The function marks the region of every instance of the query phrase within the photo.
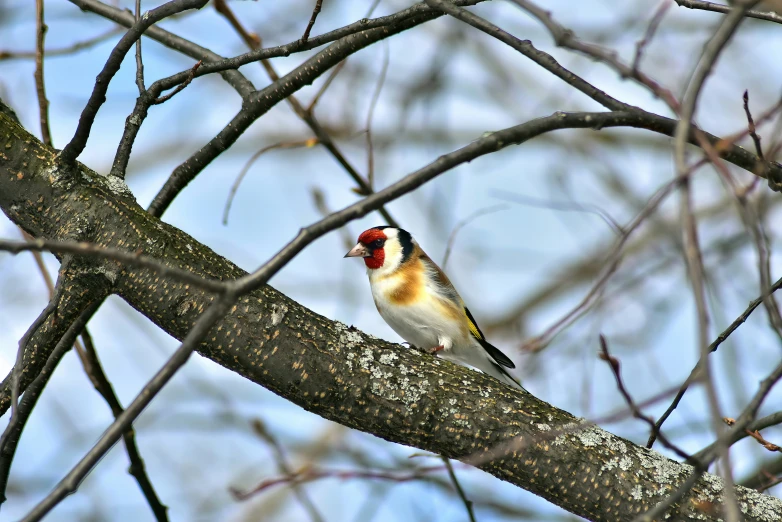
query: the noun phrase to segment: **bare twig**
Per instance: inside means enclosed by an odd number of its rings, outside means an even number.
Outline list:
[[[774,452],[782,452],[782,448],[779,446],[766,440],[757,430],[753,431],[745,428],[745,432],[751,437],[757,441],[762,446],[769,451]]]
[[[782,475],[777,477],[768,477],[770,480],[761,486],[757,488],[757,491],[763,492],[781,483],[782,483]]]
[[[106,31],[86,40],[76,42],[70,45],[63,47],[51,49],[44,49],[45,55],[49,58],[70,55],[99,44],[124,30],[120,27],[114,27]],[[35,59],[37,54],[37,50],[29,51],[8,51],[0,50],[0,60],[27,59]]]
[[[141,38],[138,38],[135,44],[136,50],[135,54],[136,66],[136,75],[135,79],[140,95],[144,93],[146,89],[144,82],[144,70],[142,56],[142,47]],[[141,17],[141,0],[135,0],[135,22],[138,23]]]
[[[385,81],[389,65],[390,57],[390,52],[388,43],[384,40],[383,51],[383,59],[381,67],[381,71],[370,103],[365,126],[366,130],[367,156],[368,165],[367,178],[367,183],[371,192],[374,187],[374,151],[372,137],[372,128],[373,118],[376,106],[379,100],[379,97]],[[367,193],[360,195],[369,195]]]
[[[301,38],[301,43],[305,43],[309,40],[310,33],[315,23],[317,17],[321,10],[323,0],[316,0],[315,6],[313,10],[309,21],[303,34]]]
[[[222,62],[225,66],[226,59],[206,48],[154,25],[145,29],[144,36],[154,40],[169,48],[192,58],[196,61],[202,60],[206,63]],[[83,10],[94,13],[129,29],[133,27],[136,23],[134,14],[126,9],[120,9],[99,0],[67,0]],[[225,82],[229,85],[244,99],[255,90],[255,86],[234,67],[229,66],[213,72],[219,72]],[[161,91],[171,88],[184,81],[189,73],[189,69],[181,72],[171,84]],[[250,59],[245,55],[241,55],[237,60]],[[233,66],[234,60],[228,60]]]
[[[129,463],[128,473],[135,478],[157,521],[162,522],[168,520],[167,508],[160,500],[146,472],[145,466],[136,442],[134,430],[130,427],[122,433],[122,439],[128,455]],[[81,339],[84,341],[86,356],[84,368],[95,388],[104,399],[110,408],[116,420],[124,411],[116,394],[103,369],[89,333],[85,326]]]
[[[13,374],[11,396],[11,407],[12,409],[10,421],[4,433],[9,433],[17,420],[18,414],[18,400],[20,393],[20,384],[24,353],[28,343],[33,334],[47,321],[53,316],[53,320],[56,320],[56,312],[59,301],[59,295],[55,294],[50,299],[47,305],[37,317],[19,341],[17,352],[16,361],[12,370]],[[0,454],[4,451],[3,445],[0,443]]]
[[[315,146],[318,142],[317,138],[311,138],[303,141],[291,142],[283,142],[270,145],[262,148],[252,155],[245,164],[232,185],[224,208],[223,217],[222,221],[223,225],[227,225],[230,211],[232,203],[240,185],[251,167],[257,161],[259,157],[267,152],[272,150],[289,149],[305,147],[309,148]]]
[[[180,92],[190,84],[195,77],[196,73],[203,62],[199,60],[190,70],[190,73],[184,81],[173,89],[170,93],[156,97],[151,102],[151,104],[156,105],[161,104],[169,100],[174,96]]]
[[[751,302],[745,311],[738,317],[721,333],[717,337],[709,346],[707,352],[712,353],[717,350],[722,343],[747,320],[752,313],[763,301],[764,296],[777,291],[782,287],[782,278],[780,278],[765,292],[759,297]],[[703,358],[701,357],[679,390],[671,404],[657,421],[654,426],[646,447],[651,448],[655,441],[662,425],[676,408],[690,385],[698,379],[700,374],[703,363]]]
[[[575,212],[581,212],[595,215],[605,222],[614,234],[620,235],[625,232],[622,226],[605,210],[597,205],[565,200],[563,201],[544,199],[539,198],[503,190],[494,190],[490,192],[493,197],[521,205],[558,211]]]
[[[172,91],[165,95],[160,95],[164,88],[164,82],[156,81],[138,97],[133,110],[126,120],[122,138],[121,137],[109,175],[124,179],[133,145],[141,126],[148,114],[149,108],[153,105],[161,104],[169,100],[188,86],[195,77],[203,61],[199,60],[189,71],[180,83],[174,87]]]
[[[185,363],[203,337],[220,318],[229,310],[235,295],[227,292],[211,304],[198,320],[175,353],[146,385],[124,412],[120,414],[104,433],[93,447],[52,491],[29,513],[21,520],[25,522],[39,521],[66,497],[76,491],[80,483],[106,453],[131,426],[133,422],[143,410],[162,388]]]
[[[428,474],[445,470],[445,466],[429,466],[419,468],[412,472],[402,473],[393,471],[373,470],[342,470],[305,468],[291,474],[263,481],[252,489],[244,492],[234,489],[230,491],[237,500],[244,500],[275,486],[289,484],[299,484],[326,479],[352,480],[357,479],[363,479],[381,480],[395,482],[406,482],[420,480]]]
[[[116,395],[102,368],[85,320],[81,335],[84,347],[77,337],[74,341],[73,345],[77,352],[87,375],[97,391],[103,396],[115,417],[123,411]],[[147,500],[158,522],[167,520],[166,507],[162,505],[146,472],[144,464],[135,441],[135,435],[132,429],[123,433],[123,439],[130,462],[129,472],[136,480],[143,494]],[[50,299],[54,297],[55,287],[50,275],[43,262],[41,252],[33,251],[38,268],[48,288]],[[32,386],[28,388],[27,393],[36,396]],[[24,232],[25,238],[30,242],[33,238]],[[59,356],[54,355],[54,361],[59,360]],[[17,428],[17,432],[21,433],[21,428]],[[4,480],[0,480],[0,484],[5,484]]]
[[[36,43],[35,60],[36,68],[34,73],[39,110],[39,118],[42,137],[42,141],[47,145],[52,146],[52,141],[49,121],[48,108],[49,104],[46,94],[44,78],[44,39],[47,27],[44,21],[44,4],[43,0],[36,0]]]
[[[671,0],[661,0],[654,14],[649,23],[642,39],[637,42],[634,58],[630,69],[637,75],[644,50],[651,41],[655,34],[663,18],[671,5]]]
[[[723,434],[718,440],[694,455],[692,458],[705,463],[713,460],[718,451],[721,446],[729,446],[737,441],[746,437],[745,429],[751,429],[755,431],[763,428],[753,423],[759,409],[768,394],[771,390],[782,377],[782,362],[780,362],[764,380],[760,384],[755,394],[737,419],[735,423],[728,432]]]
[[[743,96],[743,106],[748,122],[748,132],[753,141],[758,156],[761,162],[765,162],[765,160],[761,145],[761,139],[757,134],[755,124],[749,106],[749,101],[748,90],[745,90]]]
[[[448,458],[444,456],[441,456],[447,470],[450,479],[454,486],[459,497],[464,505],[468,515],[470,522],[476,522],[472,501],[468,499],[456,475],[452,464]]]
[[[371,194],[372,190],[370,186],[346,158],[326,130],[315,117],[313,113],[307,110],[291,92],[285,99],[299,118],[310,127],[318,140],[352,178],[357,184],[362,194]],[[225,0],[215,0],[214,4],[217,11],[222,14],[250,48],[257,50],[261,48],[261,41],[257,34],[249,33],[232,11]],[[261,59],[260,63],[272,81],[278,83],[282,80],[268,59]],[[381,208],[379,211],[388,224],[398,227],[398,222],[394,220],[385,208]]]
[[[685,239],[685,254],[697,310],[698,323],[699,355],[704,360],[703,369],[707,395],[711,413],[711,422],[714,433],[718,436],[722,432],[721,415],[717,394],[712,378],[708,344],[708,317],[703,280],[704,272],[697,234],[697,226],[693,215],[689,181],[682,188],[682,216]],[[744,18],[744,14],[756,1],[738,5],[726,16],[705,47],[701,58],[696,66],[681,105],[680,118],[675,133],[674,154],[677,176],[688,171],[685,159],[685,146],[686,136],[690,134],[691,122],[705,81],[716,61]],[[726,517],[729,522],[738,522],[741,516],[736,499],[728,446],[724,444],[718,444],[717,451],[723,463],[723,475],[725,482]]]
[[[289,477],[294,474],[293,469],[286,457],[282,447],[279,442],[266,428],[263,422],[259,418],[252,421],[252,430],[268,443],[272,450],[279,472]],[[299,483],[295,481],[291,483],[291,488],[301,504],[308,513],[312,522],[323,522],[322,516],[313,502]]]
[[[638,69],[637,63],[629,66],[619,60],[615,52],[597,45],[583,42],[576,37],[574,32],[555,21],[549,12],[528,0],[511,0],[541,22],[548,30],[557,45],[578,52],[607,65],[613,69],[623,78],[630,78],[645,86],[656,96],[665,101],[674,112],[678,112],[678,103],[670,90],[662,86],[653,79]]]
[[[607,362],[614,376],[618,390],[623,397],[634,417],[645,422],[650,426],[654,427],[654,420],[650,417],[644,414],[636,404],[625,386],[621,375],[620,364],[618,360],[609,353],[608,345],[604,336],[600,333],[599,338],[601,350],[599,355],[601,359]],[[660,440],[663,445],[675,453],[681,458],[685,459],[689,459],[690,455],[671,442],[660,433]]]
[[[10,469],[21,434],[26,422],[33,410],[41,393],[62,357],[73,345],[78,335],[98,308],[101,300],[85,310],[77,320],[73,322],[52,351],[40,372],[26,390],[15,414],[13,414],[0,440],[0,504],[6,500],[5,494]]]
[[[484,19],[465,9],[445,0],[425,0],[428,5],[438,9],[474,27],[506,44],[583,93],[610,110],[630,110],[632,107],[612,97],[561,66],[550,55],[535,48],[529,40],[521,40],[510,34]]]
[[[622,259],[622,252],[626,243],[637,228],[651,216],[666,198],[686,179],[693,173],[690,172],[665,184],[650,198],[645,206],[630,223],[620,228],[623,232],[617,239],[608,255],[598,278],[582,299],[564,315],[550,326],[541,334],[524,342],[523,349],[532,352],[540,351],[547,347],[553,338],[561,332],[563,328],[570,324],[584,313],[601,295],[607,283],[620,266]]]
[[[453,228],[448,238],[445,251],[441,265],[442,269],[445,270],[451,254],[458,233],[466,226],[479,217],[504,210],[508,208],[507,205],[494,205],[494,206],[483,208],[471,214],[457,223]]]
[[[305,111],[312,113],[315,107],[339,73],[343,70],[347,63],[347,60],[344,60],[336,66],[333,69],[307,107]]]
[[[697,10],[701,10],[727,14],[731,12],[732,7],[728,5],[705,1],[697,0],[675,0],[677,4],[681,7]],[[754,10],[747,10],[744,14],[744,16],[757,19],[779,23],[782,23],[782,16],[770,11],[765,12]]]
[[[171,277],[204,289],[215,292],[220,292],[225,288],[221,281],[205,279],[191,272],[165,265],[151,257],[145,256],[140,253],[131,253],[120,249],[103,247],[92,243],[35,239],[28,242],[17,242],[0,239],[0,251],[6,251],[14,254],[25,251],[46,251],[57,253],[94,256],[100,258],[118,261],[126,265],[146,268],[166,276]]]
[[[167,17],[189,9],[198,9],[204,6],[208,0],[172,0],[159,7],[147,12],[123,37],[114,48],[109,58],[97,78],[91,95],[80,117],[79,123],[74,135],[61,152],[59,158],[66,164],[72,164],[85,148],[94,121],[98,111],[105,101],[109,83],[119,69],[124,58],[130,48],[150,26]]]

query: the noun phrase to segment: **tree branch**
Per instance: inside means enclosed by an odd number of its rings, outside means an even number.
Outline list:
[[[695,10],[701,10],[715,12],[724,14],[728,14],[734,8],[728,5],[705,1],[697,0],[675,0],[679,6]],[[782,16],[770,11],[765,12],[754,10],[748,10],[744,15],[745,17],[752,18],[779,23],[782,23]]]
[[[691,476],[692,467],[671,460],[593,426],[584,426],[578,419],[526,393],[512,389],[483,374],[370,337],[314,313],[265,285],[240,298],[196,348],[201,354],[320,416],[389,440],[475,463],[486,472],[526,489],[578,515],[600,521],[628,519],[650,509]],[[0,208],[18,224],[36,236],[57,240],[77,222],[102,247],[116,247],[117,241],[131,251],[144,245],[145,252],[168,265],[214,279],[235,280],[245,275],[239,268],[179,230],[148,215],[124,190],[113,190],[108,182],[82,165],[74,172],[52,169],[55,154],[4,115],[0,115],[0,129],[7,145],[0,160]],[[649,124],[644,114],[604,113],[557,114],[491,134],[443,157],[397,183],[332,216],[312,234],[331,230],[377,205],[404,194],[454,166],[557,128]],[[113,274],[115,292],[172,336],[187,340],[176,354],[183,356],[194,345],[192,327],[211,303],[211,295],[188,284],[159,276],[148,269],[127,267]],[[700,510],[704,503],[718,504],[724,492],[716,478],[706,473],[680,501],[673,504],[668,512],[673,519],[695,517],[716,520],[717,514]],[[782,501],[742,488],[735,489],[747,521],[758,522],[782,510]],[[89,468],[112,437],[118,437],[143,404],[138,398],[82,465],[57,491],[55,499],[68,492],[73,479]],[[269,274],[268,270],[247,278],[243,290],[252,289]],[[282,250],[281,257],[294,254],[297,243]],[[25,193],[41,197],[28,202]],[[22,179],[16,175],[27,161]],[[37,514],[52,506],[50,500]]]
[[[189,9],[199,9],[205,5],[208,0],[172,0],[167,3],[144,14],[118,42],[97,78],[91,95],[80,117],[78,126],[71,140],[63,149],[60,155],[60,160],[66,164],[72,164],[85,148],[91,128],[98,111],[106,99],[106,94],[111,80],[119,69],[126,54],[133,45],[150,26],[167,17]]]

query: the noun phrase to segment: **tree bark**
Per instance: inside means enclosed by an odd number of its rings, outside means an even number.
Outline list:
[[[693,469],[587,423],[524,392],[514,390],[485,375],[373,337],[316,314],[268,286],[242,297],[201,343],[198,353],[324,418],[396,442],[469,462],[493,475],[525,489],[573,513],[595,521],[631,520],[663,500],[693,473]],[[228,280],[245,275],[243,271],[185,233],[149,215],[136,201],[120,178],[101,176],[80,164],[70,169],[57,163],[56,154],[0,110],[0,206],[10,219],[36,238],[83,241],[145,254],[169,265],[213,279]],[[181,340],[214,296],[193,286],[145,269],[124,266],[114,261],[101,261],[95,270],[110,281],[114,292],[172,336]],[[721,514],[722,481],[706,473],[683,499],[671,506],[668,520],[718,520]],[[746,521],[780,520],[782,501],[739,486],[736,493]],[[27,350],[21,386],[26,387],[44,365],[50,346],[43,342]],[[8,378],[0,391],[0,414],[9,408]]]

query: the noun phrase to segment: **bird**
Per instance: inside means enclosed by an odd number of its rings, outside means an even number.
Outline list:
[[[410,233],[403,229],[389,226],[378,226],[366,230],[359,235],[358,243],[343,257],[347,258],[362,257],[366,266],[372,294],[377,310],[386,323],[404,340],[415,347],[432,353],[446,360],[475,368],[515,388],[524,389],[507,371],[516,365],[504,353],[487,341],[468,308],[446,275],[424,251]]]

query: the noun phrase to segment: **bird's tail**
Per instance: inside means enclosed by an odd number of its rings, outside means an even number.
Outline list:
[[[503,367],[492,362],[490,366],[486,366],[486,368],[482,370],[486,373],[507,384],[518,389],[522,390],[527,391],[520,383],[520,382],[510,375]]]

